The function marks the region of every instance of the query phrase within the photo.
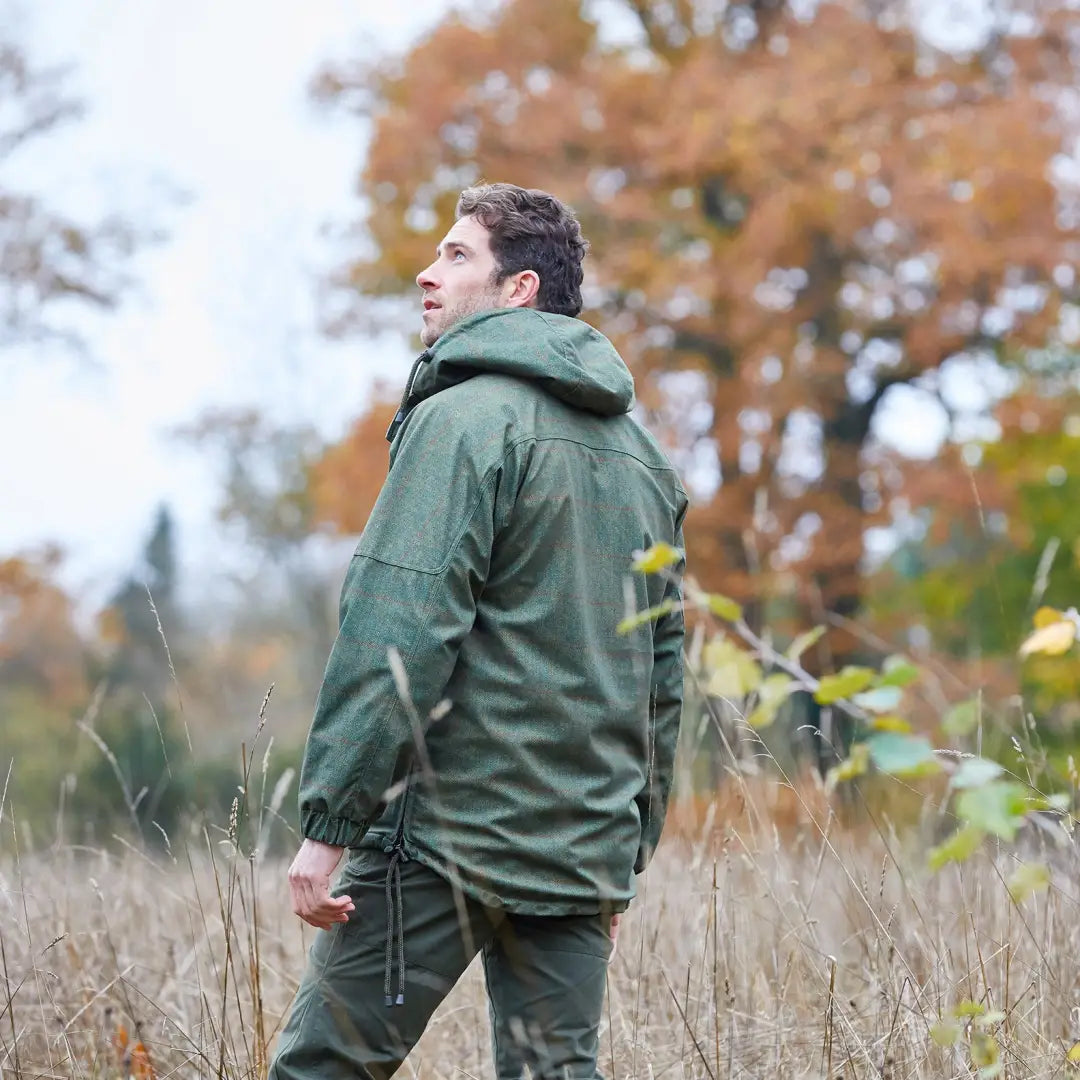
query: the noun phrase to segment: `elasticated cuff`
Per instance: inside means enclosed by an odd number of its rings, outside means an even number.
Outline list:
[[[365,821],[357,822],[347,818],[333,817],[322,811],[305,811],[302,816],[301,828],[304,836],[318,842],[340,847],[356,847],[367,830],[369,822]]]

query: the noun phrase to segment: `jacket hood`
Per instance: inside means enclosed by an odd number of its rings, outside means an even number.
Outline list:
[[[441,390],[479,374],[500,373],[533,381],[547,392],[578,409],[608,417],[628,413],[634,405],[634,384],[629,370],[607,337],[580,319],[522,308],[485,311],[465,318],[440,337],[426,354],[427,362],[419,364],[408,395],[408,407]]]

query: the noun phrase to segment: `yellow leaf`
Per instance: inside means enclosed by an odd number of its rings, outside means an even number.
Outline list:
[[[1033,623],[1036,629],[1042,629],[1055,623],[1063,621],[1064,617],[1062,612],[1047,606],[1043,606],[1038,609],[1033,618]]]
[[[818,704],[831,704],[865,690],[875,680],[876,672],[871,668],[846,665],[840,673],[824,675],[814,696]]]
[[[706,594],[704,598],[706,606],[711,613],[726,621],[733,622],[738,621],[742,616],[743,612],[741,606],[735,601],[721,594]]]
[[[899,733],[903,734],[910,733],[912,729],[910,723],[899,716],[891,715],[874,717],[871,721],[871,726],[873,730]]]
[[[971,1060],[974,1065],[980,1068],[980,1075],[986,1077],[997,1075],[998,1070],[991,1072],[990,1067],[998,1065],[1000,1056],[1000,1050],[997,1042],[993,1037],[981,1032],[977,1032],[972,1035],[970,1047]]]
[[[838,783],[850,780],[865,774],[868,770],[870,759],[870,747],[864,742],[860,742],[853,745],[849,757],[829,770],[826,779],[827,790],[833,790]]]
[[[653,573],[679,562],[683,556],[682,552],[667,543],[662,542],[652,545],[648,550],[635,552],[635,556],[632,566],[632,570],[644,573]]]
[[[736,701],[745,697],[737,663],[732,662],[718,666],[712,670],[706,685],[706,694],[710,697]]]
[[[748,724],[756,730],[769,726],[775,719],[780,708],[798,685],[786,674],[773,674],[764,679],[758,691],[758,705],[747,718]]]
[[[703,649],[703,663],[709,675],[706,691],[710,696],[735,700],[744,698],[761,684],[762,674],[760,666],[751,655],[724,637],[717,636]]]
[[[643,625],[653,621],[673,611],[677,605],[671,600],[665,600],[656,606],[636,613],[621,620],[615,629],[618,635],[623,635]]]
[[[786,651],[787,658],[794,662],[798,662],[803,653],[818,641],[825,633],[827,629],[823,626],[818,626],[797,636]]]
[[[1019,652],[1020,657],[1026,657],[1035,654],[1058,656],[1067,652],[1076,639],[1077,627],[1071,620],[1062,620],[1042,627],[1029,636],[1021,646]]]
[[[1066,1060],[1071,1064],[1080,1065],[1080,1041],[1076,1041],[1066,1054]]]

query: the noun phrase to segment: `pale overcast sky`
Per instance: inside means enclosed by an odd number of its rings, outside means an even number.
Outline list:
[[[69,551],[69,583],[96,595],[132,564],[157,502],[166,500],[178,514],[186,563],[200,564],[215,542],[207,523],[217,489],[209,462],[169,439],[168,430],[210,406],[253,403],[282,419],[314,422],[331,436],[360,411],[373,376],[397,373],[409,358],[402,338],[332,345],[320,339],[315,326],[315,271],[332,257],[319,238],[321,224],[355,215],[354,181],[363,156],[363,130],[356,121],[322,114],[307,98],[307,85],[321,62],[332,57],[399,48],[430,26],[448,7],[447,0],[411,0],[407,5],[339,0],[95,0],[29,0],[21,5],[22,33],[38,63],[74,62],[70,86],[86,100],[87,117],[49,136],[6,167],[6,184],[47,194],[53,205],[78,212],[117,211],[166,229],[167,240],[141,253],[133,268],[140,283],[118,312],[85,320],[94,366],[22,352],[4,359],[0,429],[0,555],[52,539]]]
[[[254,404],[281,420],[310,421],[333,437],[359,412],[373,377],[400,374],[411,355],[399,333],[376,342],[327,343],[316,331],[314,293],[317,270],[332,258],[319,236],[321,224],[355,215],[354,181],[364,153],[364,131],[357,121],[321,113],[306,97],[311,74],[328,58],[401,49],[445,13],[450,0],[410,0],[407,4],[352,0],[94,0],[13,0],[22,7],[22,36],[39,63],[74,62],[71,86],[86,101],[87,117],[49,136],[6,165],[6,184],[46,194],[56,207],[80,213],[118,211],[167,231],[167,240],[141,252],[133,267],[139,285],[117,312],[85,320],[94,365],[21,353],[4,358],[0,429],[0,556],[47,540],[59,541],[69,553],[68,584],[85,598],[99,598],[132,566],[157,503],[166,500],[178,515],[184,563],[211,573],[217,540],[209,523],[218,485],[208,459],[177,444],[167,433],[211,406]],[[951,0],[949,26],[975,30],[984,0]],[[919,1],[930,20],[949,5]],[[957,6],[977,13],[956,21]]]

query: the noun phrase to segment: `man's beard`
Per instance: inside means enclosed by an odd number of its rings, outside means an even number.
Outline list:
[[[463,298],[451,307],[436,309],[440,317],[435,322],[424,325],[421,331],[421,342],[427,348],[433,346],[437,340],[459,322],[470,315],[498,308],[499,291],[497,285],[492,283],[489,287]]]

